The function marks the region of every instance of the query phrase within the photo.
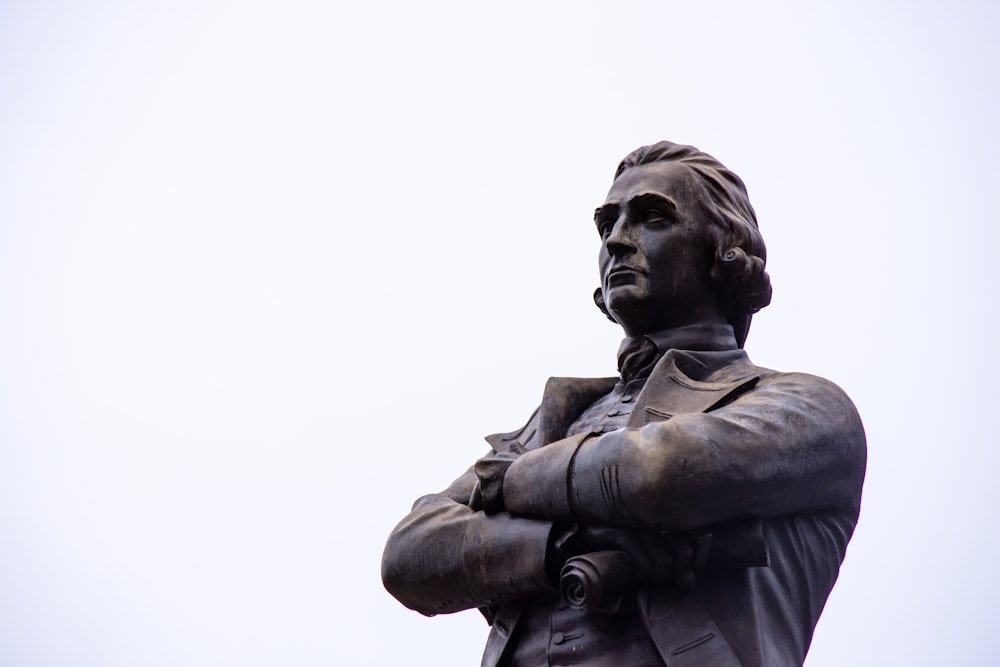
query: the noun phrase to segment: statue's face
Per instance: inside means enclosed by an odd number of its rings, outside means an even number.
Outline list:
[[[726,322],[710,273],[714,258],[714,242],[698,201],[705,195],[697,178],[688,168],[677,162],[658,162],[628,169],[615,181],[604,204],[595,211],[595,221],[602,239],[599,261],[602,291],[607,309],[631,336],[699,322]]]

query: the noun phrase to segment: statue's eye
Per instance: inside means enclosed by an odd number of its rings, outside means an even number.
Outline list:
[[[650,208],[642,212],[642,222],[654,224],[671,222],[671,216],[663,210],[656,208]]]
[[[614,225],[614,221],[609,219],[599,220],[597,224],[598,231],[602,239],[606,239],[610,234],[612,230]]]

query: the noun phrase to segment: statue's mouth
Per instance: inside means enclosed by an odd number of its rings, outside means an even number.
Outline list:
[[[612,269],[607,276],[607,282],[609,287],[613,287],[618,285],[629,284],[633,283],[642,272],[632,267],[620,266]]]

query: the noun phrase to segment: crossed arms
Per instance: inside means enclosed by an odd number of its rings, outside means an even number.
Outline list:
[[[834,511],[857,517],[866,456],[863,429],[853,405],[838,387],[817,377],[797,374],[777,374],[763,378],[756,388],[712,412],[677,415],[671,419],[597,435],[585,434],[557,441],[519,456],[503,469],[493,497],[485,500],[501,511],[489,515],[469,505],[480,478],[473,467],[441,493],[422,497],[389,537],[383,560],[383,580],[388,590],[407,606],[427,615],[495,605],[552,590],[552,553],[555,534],[568,525],[612,526],[650,536],[698,530],[746,517],[763,518]]]

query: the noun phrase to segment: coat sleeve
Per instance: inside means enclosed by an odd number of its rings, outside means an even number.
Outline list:
[[[867,450],[861,421],[852,403],[836,385],[820,378],[802,374],[776,374],[730,403],[709,412],[687,414],[595,436],[581,443],[565,440],[526,454],[510,467],[503,482],[505,508],[514,515],[650,528],[661,532],[697,528],[749,516],[762,518],[831,510],[858,513]]]
[[[406,606],[427,615],[454,612],[474,607],[488,607],[546,590],[552,590],[545,570],[545,556],[552,525],[549,521],[514,516],[504,513],[488,516],[481,511],[474,511],[467,504],[477,477],[471,469],[444,491],[419,498],[409,514],[395,528],[388,539],[382,559],[382,578],[386,589]]]

